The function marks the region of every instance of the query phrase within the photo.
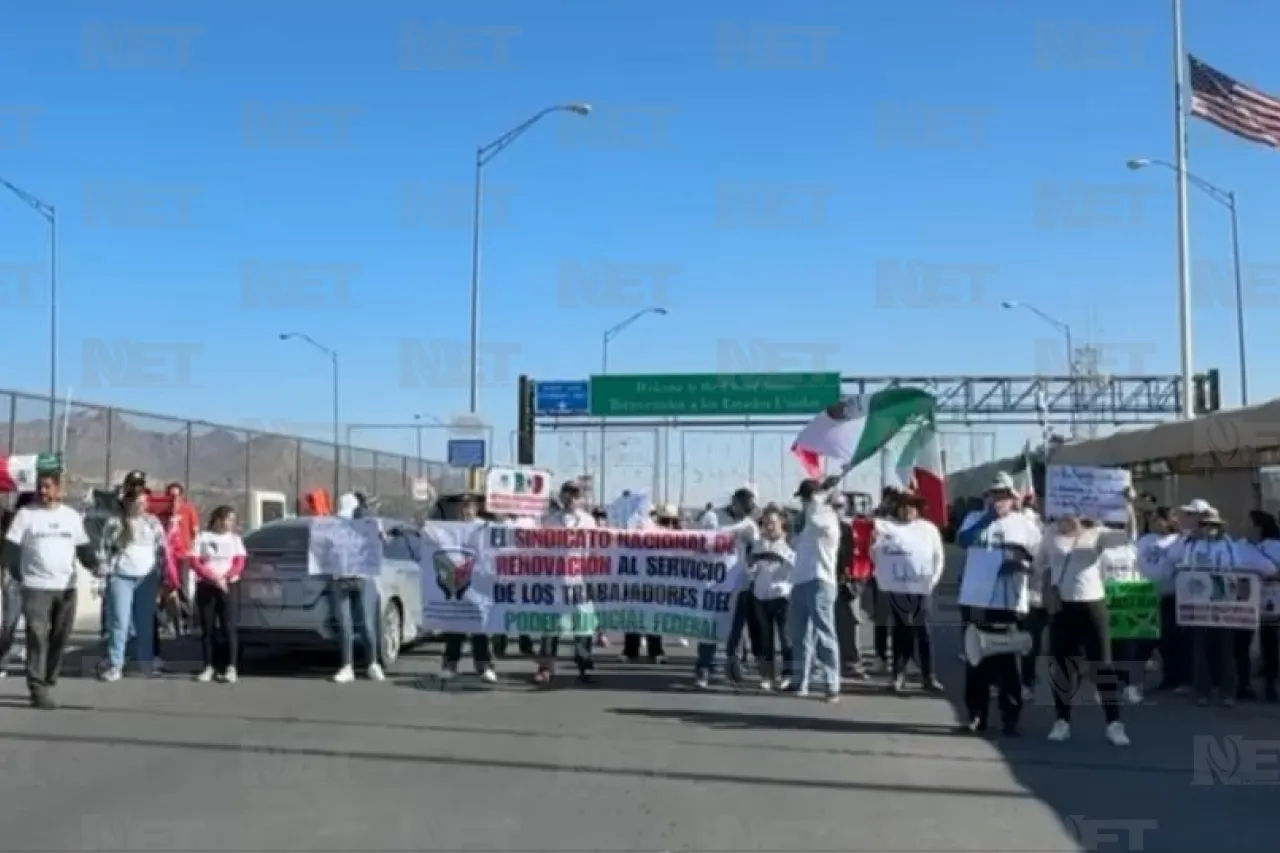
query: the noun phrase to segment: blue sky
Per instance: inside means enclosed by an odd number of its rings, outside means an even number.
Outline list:
[[[375,2],[63,2],[0,10],[8,41],[0,62],[0,176],[60,207],[63,381],[78,398],[147,410],[324,433],[329,411],[327,366],[318,354],[276,338],[281,331],[304,331],[342,354],[344,421],[403,422],[420,412],[446,419],[466,409],[470,186],[473,149],[547,105],[584,100],[597,108],[590,118],[552,115],[488,166],[490,222],[484,240],[482,325],[488,369],[480,403],[505,448],[514,420],[515,374],[573,379],[598,368],[601,331],[638,308],[662,302],[669,315],[645,318],[611,346],[612,372],[696,372],[723,369],[725,351],[803,362],[806,352],[847,374],[1021,374],[1050,369],[1057,333],[1028,315],[1000,311],[1002,298],[1034,304],[1098,343],[1110,371],[1178,371],[1173,174],[1125,170],[1127,157],[1173,158],[1168,2],[1043,4],[909,0],[888,4],[772,3]],[[1251,315],[1254,401],[1276,393],[1265,366],[1280,347],[1264,333],[1280,302],[1268,229],[1280,197],[1267,188],[1278,157],[1192,121],[1190,170],[1239,193]],[[47,384],[43,222],[13,197],[0,198],[0,247],[6,315],[20,318],[2,344],[8,387],[42,390]],[[1280,92],[1280,63],[1271,49],[1280,9],[1254,0],[1187,0],[1188,48],[1240,79]],[[1238,399],[1233,310],[1218,281],[1196,299],[1196,368],[1221,367],[1229,403]],[[690,439],[689,456],[710,461],[686,498],[712,497],[750,474],[744,439]],[[1226,275],[1229,245],[1226,213],[1198,194],[1192,198],[1193,254],[1205,278]],[[611,483],[644,486],[651,472],[647,436],[618,437]],[[916,307],[884,273],[914,261],[950,275]],[[631,286],[592,294],[564,270],[597,263],[629,273]],[[784,473],[777,435],[759,438],[755,476],[770,491]],[[290,264],[302,283],[280,292],[243,272],[251,262]],[[1044,197],[1074,190],[1080,227],[1062,227]],[[571,467],[580,438],[539,445],[552,467]],[[723,206],[727,186],[753,187],[763,206]],[[403,53],[407,21],[433,38]],[[410,449],[409,433],[359,442]],[[754,52],[725,36],[749,32],[767,45]],[[887,114],[916,117],[916,136]],[[1018,445],[1023,433],[1006,430],[1000,448]],[[404,352],[431,353],[404,371]]]

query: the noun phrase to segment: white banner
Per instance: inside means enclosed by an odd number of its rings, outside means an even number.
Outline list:
[[[313,575],[328,575],[336,578],[365,576],[372,577],[380,575],[383,552],[381,529],[376,519],[346,519],[338,517],[319,517],[310,522],[308,553],[308,572]]]
[[[424,526],[423,617],[427,629],[468,633],[551,635],[590,635],[599,630],[689,637],[708,642],[721,642],[727,634],[743,569],[737,560],[737,540],[733,535],[696,531],[529,528],[483,522],[429,522]]]
[[[1044,517],[1048,519],[1058,519],[1068,516],[1092,519],[1102,522],[1124,523],[1128,518],[1128,501],[1125,494],[1131,483],[1131,473],[1125,469],[1081,466],[1049,465],[1046,472],[1046,490]]]
[[[1205,570],[1182,570],[1175,577],[1177,625],[1189,627],[1209,627],[1254,630],[1260,622],[1262,580],[1258,575],[1244,572]]]

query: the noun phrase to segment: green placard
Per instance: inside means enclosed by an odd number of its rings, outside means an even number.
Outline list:
[[[776,373],[772,374],[698,374],[593,376],[590,380],[590,406],[592,416],[619,417],[734,416],[761,415],[813,415],[841,400],[840,374],[836,373]]]
[[[1105,585],[1110,627],[1110,635],[1112,640],[1146,639],[1158,639],[1160,635],[1160,596],[1158,588],[1152,583],[1145,581],[1111,581]]]

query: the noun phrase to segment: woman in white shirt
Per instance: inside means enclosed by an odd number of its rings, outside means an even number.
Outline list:
[[[106,577],[107,650],[108,666],[98,675],[102,681],[115,682],[122,677],[127,644],[132,630],[135,640],[135,655],[139,666],[150,675],[159,674],[154,665],[154,631],[158,596],[163,575],[167,571],[169,554],[166,531],[159,521],[147,512],[147,494],[139,491],[122,501],[122,513],[108,521],[102,534],[103,560]]]
[[[1072,701],[1079,681],[1073,659],[1080,650],[1093,670],[1094,681],[1102,701],[1108,741],[1117,746],[1128,746],[1129,740],[1120,719],[1119,684],[1112,656],[1102,561],[1104,552],[1132,544],[1135,525],[1131,491],[1126,494],[1131,505],[1124,531],[1110,530],[1089,519],[1067,517],[1058,520],[1056,531],[1045,536],[1033,565],[1034,580],[1044,588],[1043,599],[1050,618],[1050,646],[1055,676],[1050,680],[1057,719],[1048,737],[1053,741],[1064,741],[1070,738]]]
[[[945,564],[945,554],[940,533],[935,524],[919,515],[926,502],[919,495],[897,491],[888,503],[886,516],[876,519],[875,535],[871,547],[876,583],[891,621],[893,691],[899,693],[905,690],[907,665],[914,656],[919,664],[924,689],[939,694],[943,689],[934,672],[929,620],[932,609],[932,595],[942,575]]]
[[[1153,514],[1148,530],[1136,543],[1139,575],[1157,586],[1160,594],[1160,637],[1158,642],[1161,664],[1161,680],[1156,690],[1161,691],[1175,691],[1190,685],[1190,653],[1186,632],[1177,623],[1172,571],[1167,559],[1167,553],[1170,547],[1183,537],[1178,520],[1167,507],[1158,507]]]
[[[1280,586],[1274,580],[1263,585],[1261,592],[1262,612],[1258,633],[1263,669],[1264,699],[1269,702],[1280,701],[1280,695],[1277,691],[1277,678],[1280,673]],[[1270,513],[1256,510],[1249,514],[1254,529],[1251,541],[1262,560],[1280,570],[1280,526]],[[1238,696],[1243,700],[1252,700],[1257,698],[1251,687],[1253,670],[1251,656],[1252,632],[1239,632],[1236,639],[1235,651],[1237,675],[1240,685]]]
[[[767,691],[773,689],[788,690],[792,677],[792,652],[787,633],[787,621],[795,558],[795,554],[787,542],[784,517],[781,508],[771,505],[762,512],[759,523],[760,539],[750,548],[749,557],[755,574],[753,584],[754,602],[761,635],[761,688]],[[781,656],[774,654],[777,648]]]
[[[211,511],[207,530],[199,534],[192,546],[190,564],[196,579],[194,601],[202,631],[203,668],[195,679],[203,684],[217,679],[228,684],[236,683],[237,677],[238,645],[238,596],[231,588],[238,583],[246,565],[247,553],[241,538],[234,530],[236,517],[233,507],[222,505]]]

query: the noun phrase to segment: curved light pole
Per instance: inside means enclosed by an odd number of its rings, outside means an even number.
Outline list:
[[[334,462],[333,499],[336,505],[341,495],[340,484],[341,451],[339,362],[337,353],[304,333],[292,332],[279,334],[280,341],[297,340],[309,345],[329,358],[332,368],[332,403]]]
[[[1222,188],[1187,171],[1186,180],[1229,211],[1233,261],[1238,352],[1242,406],[1248,406],[1247,351],[1243,287],[1239,244],[1237,203],[1235,193]],[[1151,166],[1159,166],[1177,172],[1177,167],[1165,160],[1144,158],[1135,158],[1127,161],[1126,166],[1132,170],[1138,170]],[[1191,393],[1190,388],[1183,393]]]
[[[447,426],[437,417],[430,414],[420,413],[416,413],[412,416],[415,424],[417,466],[417,477],[421,478],[423,474],[422,423],[424,419],[430,421],[439,426]]]
[[[27,205],[45,219],[49,228],[50,277],[49,282],[50,293],[49,394],[49,452],[58,452],[56,421],[56,402],[58,395],[58,343],[59,339],[58,316],[59,305],[57,268],[58,252],[56,207],[25,191],[1,177],[0,185]]]
[[[590,114],[592,107],[585,103],[572,103],[552,106],[542,110],[488,144],[476,149],[475,163],[470,310],[470,350],[469,413],[478,414],[478,359],[479,337],[480,266],[481,243],[483,167],[546,116],[559,112],[565,112],[584,117]]]
[[[642,318],[650,314],[664,316],[668,314],[668,309],[661,307],[650,307],[636,312],[627,318],[604,331],[602,338],[602,362],[601,375],[607,375],[609,367],[608,357],[610,344],[619,334]],[[607,472],[606,419],[602,415],[600,429],[600,466],[599,491],[601,506],[607,497],[606,488]]]
[[[1074,437],[1077,414],[1077,398],[1075,356],[1072,331],[1070,325],[1046,313],[1032,305],[1010,300],[1001,301],[1001,307],[1007,310],[1023,309],[1028,311],[1063,333],[1065,339],[1068,376],[1071,382],[1071,409],[1070,418],[1072,437]]]

